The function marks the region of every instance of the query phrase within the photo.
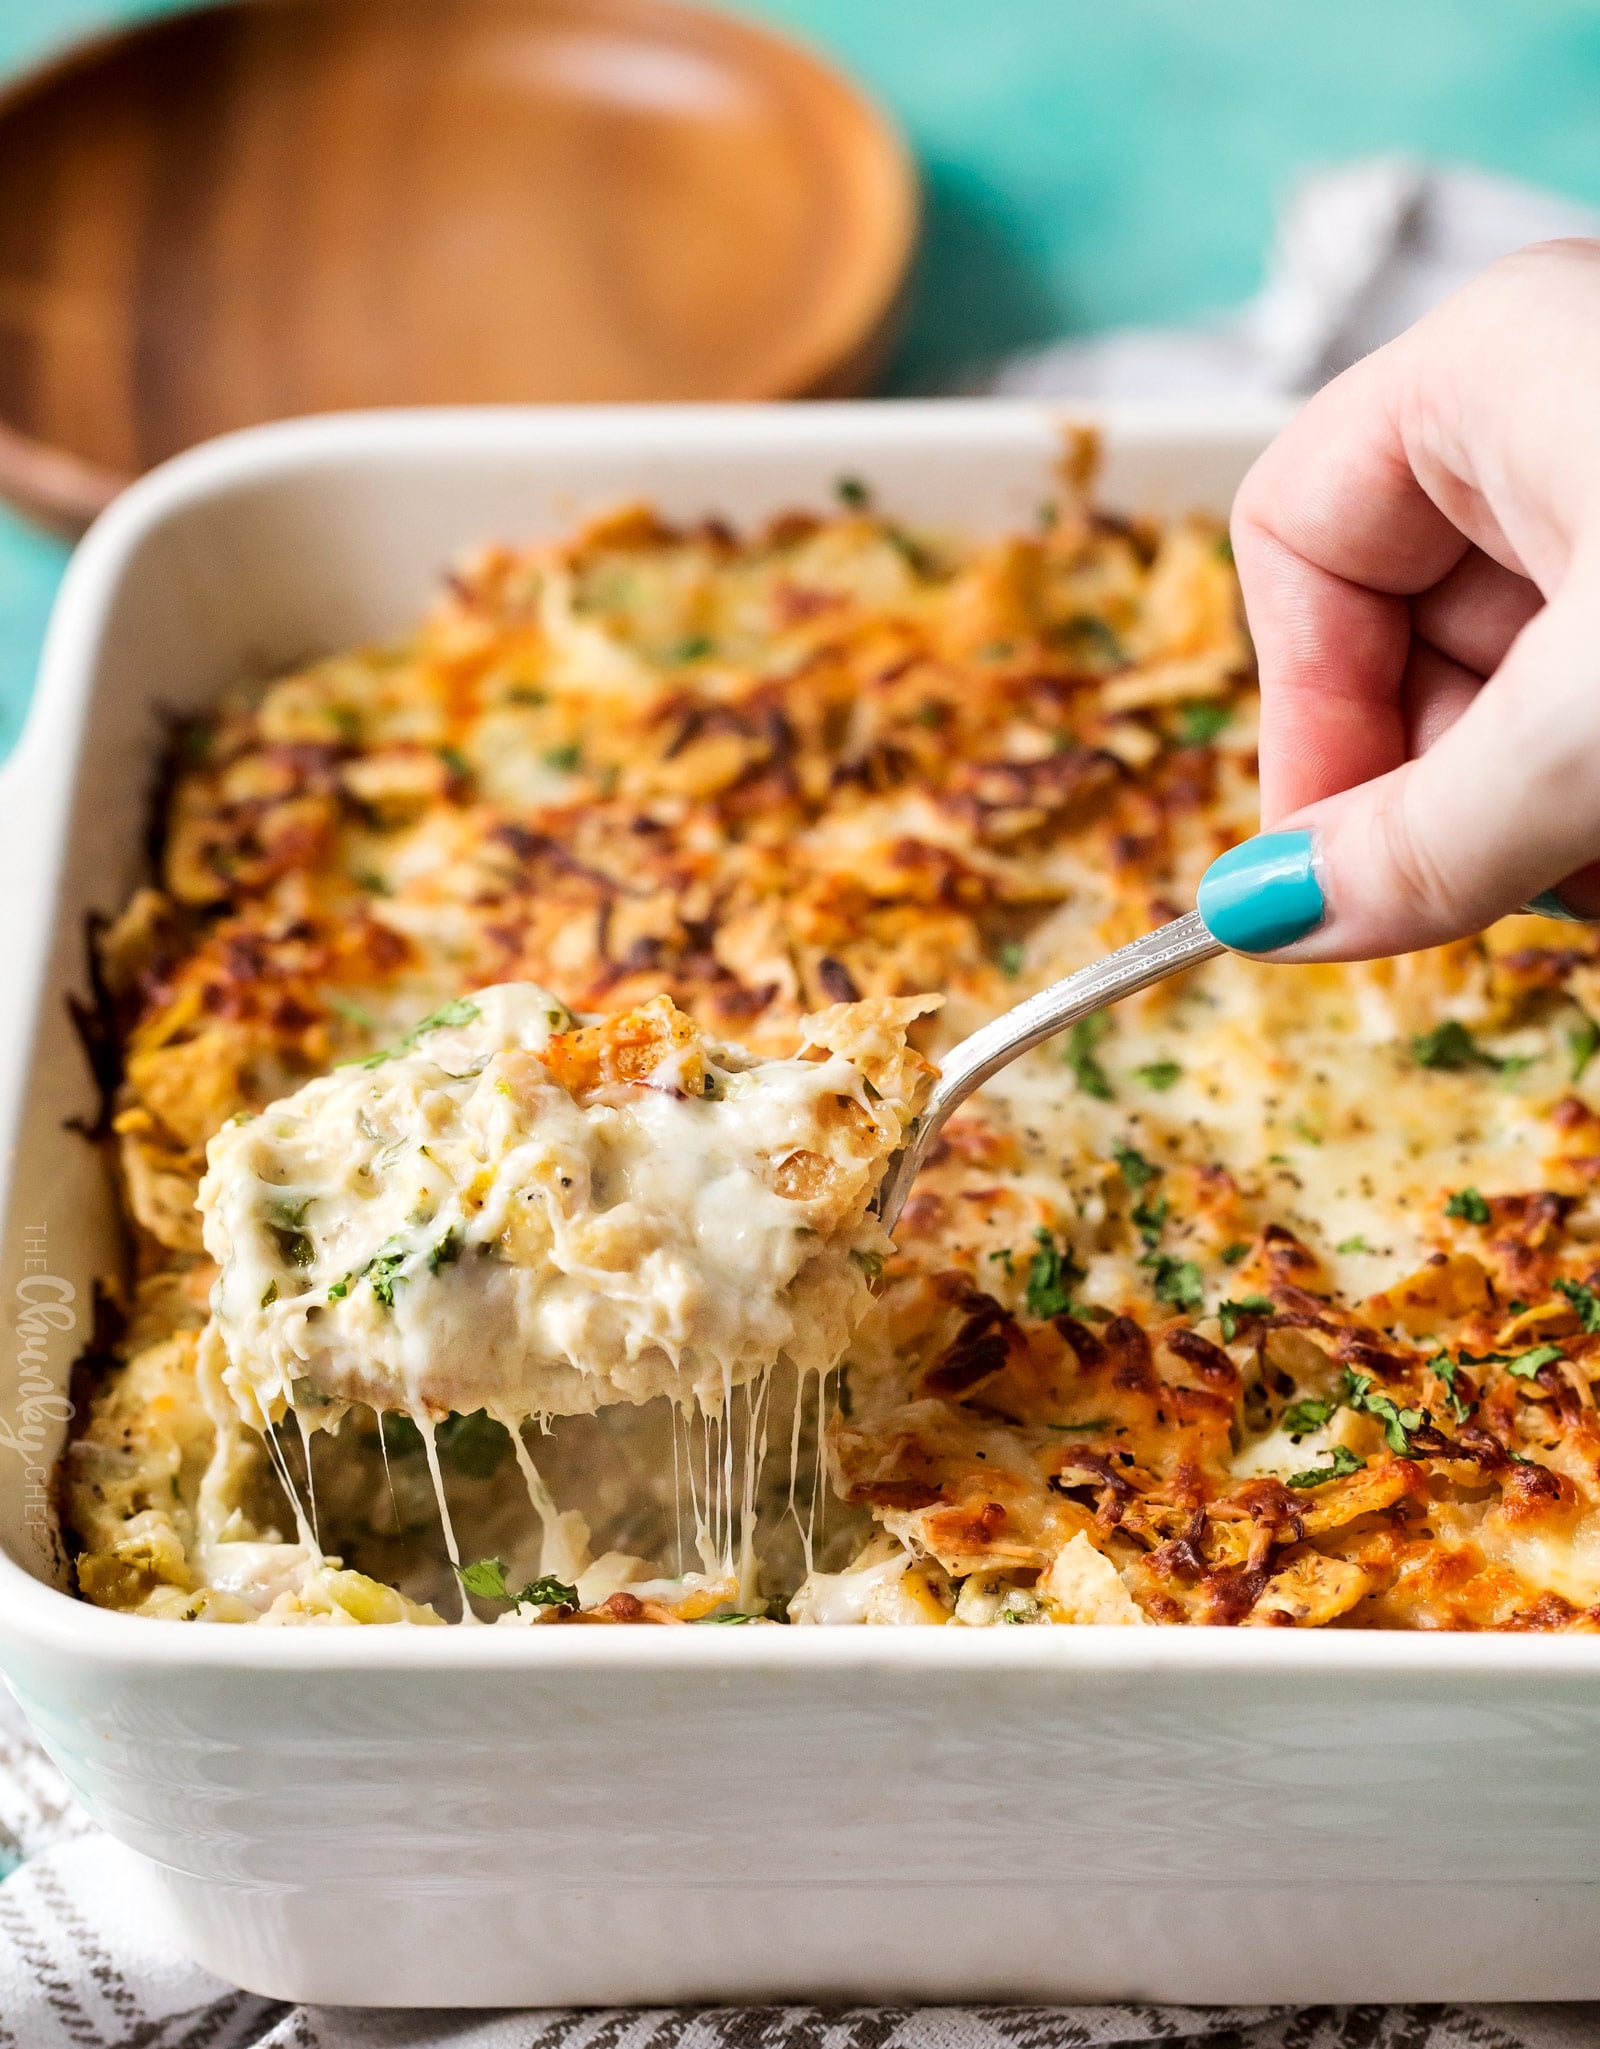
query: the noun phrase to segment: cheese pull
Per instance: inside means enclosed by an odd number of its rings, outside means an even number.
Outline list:
[[[535,984],[503,984],[457,999],[416,1026],[399,1045],[315,1080],[213,1138],[199,1196],[206,1248],[217,1263],[210,1339],[227,1353],[222,1378],[247,1422],[333,1423],[352,1402],[428,1420],[483,1409],[509,1423],[667,1396],[718,1414],[734,1388],[786,1358],[805,1373],[833,1365],[870,1300],[869,1279],[890,1247],[870,1210],[883,1171],[925,1101],[935,1070],[905,1044],[908,1025],[938,999],[880,999],[838,1005],[805,1019],[796,1056],[763,1061],[708,1039],[666,996],[606,1021],[581,1023]]]

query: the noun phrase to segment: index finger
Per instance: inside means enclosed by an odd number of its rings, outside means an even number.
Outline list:
[[[1469,540],[1430,497],[1413,470],[1401,426],[1407,379],[1401,349],[1394,344],[1360,363],[1317,395],[1259,459],[1240,489],[1233,516],[1233,546],[1262,677],[1261,776],[1263,824],[1398,766],[1406,759],[1406,725],[1401,697],[1412,630],[1407,598],[1438,583],[1467,551]]]

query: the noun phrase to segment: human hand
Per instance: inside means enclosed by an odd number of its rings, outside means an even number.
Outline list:
[[[1214,862],[1201,886],[1199,906],[1216,936],[1240,950],[1299,960],[1374,958],[1458,938],[1558,887],[1557,913],[1600,916],[1600,241],[1541,244],[1504,260],[1318,394],[1255,465],[1236,498],[1233,549],[1260,662],[1262,835]]]

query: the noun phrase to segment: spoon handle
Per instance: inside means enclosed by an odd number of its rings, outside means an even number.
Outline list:
[[[907,1145],[892,1159],[880,1192],[879,1216],[885,1230],[892,1231],[931,1142],[951,1113],[998,1071],[1030,1049],[1082,1019],[1161,980],[1226,951],[1195,911],[1168,923],[1031,996],[959,1043],[946,1057],[927,1106]]]

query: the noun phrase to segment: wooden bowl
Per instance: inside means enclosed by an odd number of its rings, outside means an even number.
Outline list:
[[[916,236],[915,182],[898,136],[848,83],[800,48],[734,17],[665,0],[241,0],[179,15],[81,46],[0,92],[0,493],[50,523],[74,531],[145,467],[211,434],[272,418],[341,408],[424,403],[772,398],[857,392],[879,365]]]

